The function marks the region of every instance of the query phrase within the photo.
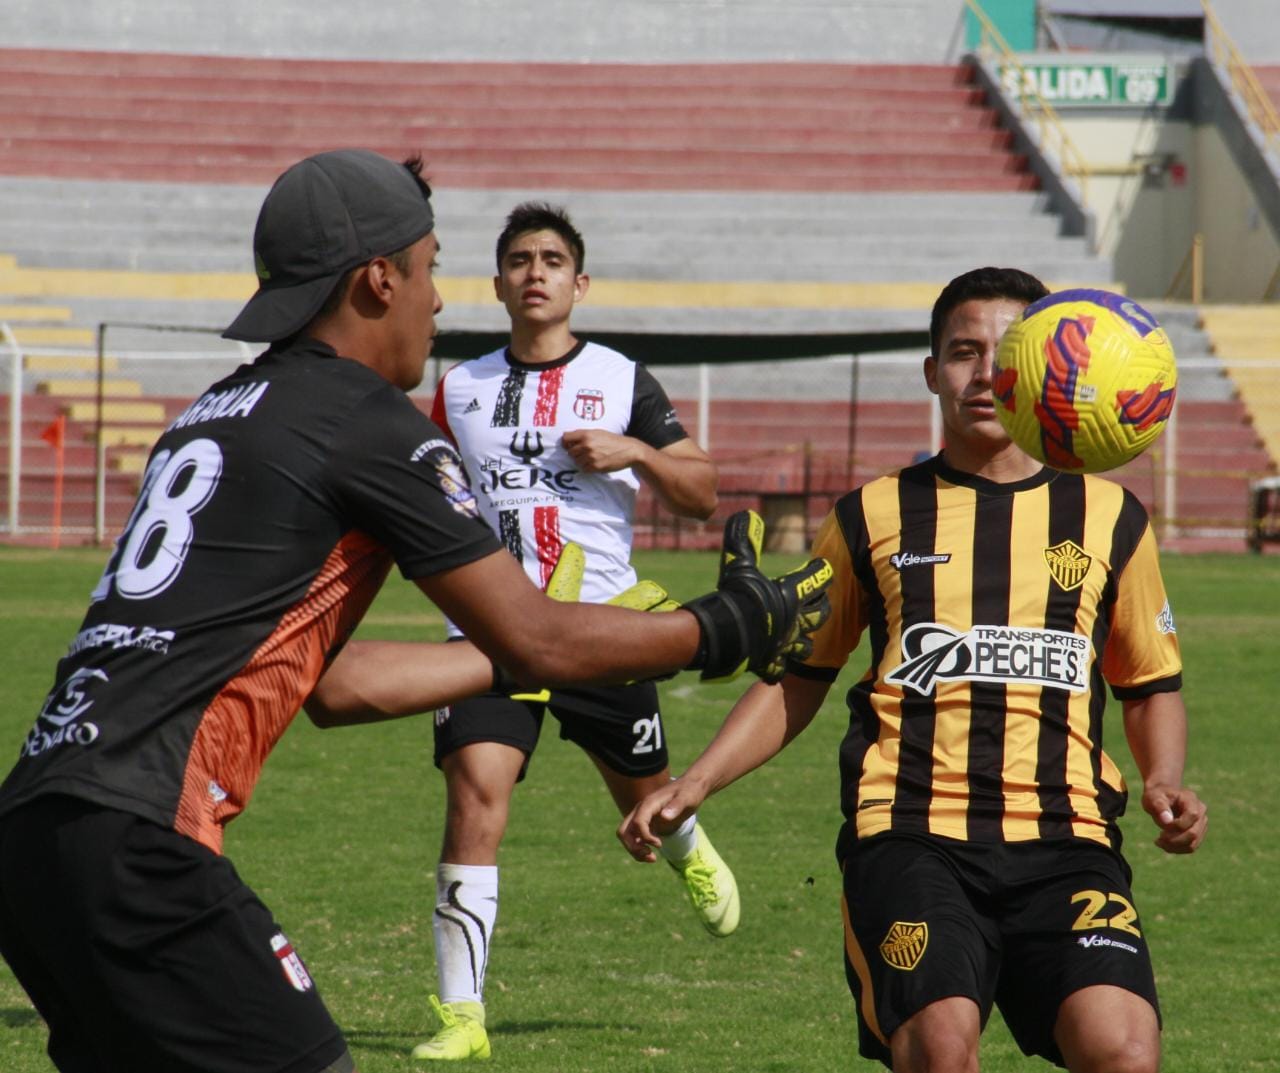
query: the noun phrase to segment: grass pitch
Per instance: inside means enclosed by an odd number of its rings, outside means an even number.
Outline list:
[[[839,882],[832,849],[839,824],[836,749],[845,725],[843,693],[864,667],[856,653],[814,725],[776,760],[711,800],[701,816],[737,876],[743,896],[743,925],[726,941],[704,935],[667,868],[634,864],[612,838],[617,816],[591,763],[548,722],[528,778],[517,790],[502,856],[501,907],[487,985],[494,1069],[539,1073],[720,1073],[726,1069],[810,1073],[879,1068],[856,1057],[853,1011],[842,974]],[[1139,907],[1151,942],[1165,1012],[1165,1073],[1274,1071],[1280,1010],[1280,935],[1271,913],[1280,876],[1274,817],[1280,815],[1273,705],[1280,654],[1280,557],[1165,557],[1165,571],[1182,642],[1192,733],[1188,780],[1211,805],[1209,840],[1193,858],[1170,859],[1151,845],[1155,829],[1135,804],[1124,825]],[[432,1029],[425,998],[435,985],[430,923],[444,784],[432,765],[429,719],[321,732],[301,717],[269,760],[251,807],[228,829],[227,853],[277,916],[308,962],[364,1073],[410,1070],[408,1050]],[[0,644],[6,654],[0,688],[0,748],[13,757],[51,681],[53,666],[79,622],[105,552],[0,549]],[[741,687],[703,686],[686,674],[662,686],[675,770],[687,764],[716,729]],[[20,988],[0,963],[0,1069],[13,1073],[48,1071],[44,1029]],[[441,619],[412,587],[393,582],[361,628],[366,637],[438,637]],[[705,590],[715,572],[712,554],[640,554],[641,574],[659,578],[684,597]],[[1020,1055],[995,1014],[982,1043],[984,1071],[1051,1068]],[[1108,726],[1110,750],[1134,781],[1116,709]]]

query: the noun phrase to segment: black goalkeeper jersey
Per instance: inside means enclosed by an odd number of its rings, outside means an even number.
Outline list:
[[[365,366],[306,338],[285,349],[269,351],[208,390],[168,427],[151,454],[139,496],[78,632],[57,668],[55,682],[0,792],[0,813],[42,793],[67,794],[135,813],[220,850],[223,826],[245,807],[265,758],[363,614],[395,562],[406,578],[419,578],[479,559],[502,548],[480,515],[453,446],[403,392]]]

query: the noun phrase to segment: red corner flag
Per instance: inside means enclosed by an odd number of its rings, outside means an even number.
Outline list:
[[[61,531],[61,513],[63,489],[64,452],[66,421],[66,415],[60,414],[50,424],[41,431],[40,437],[55,449],[54,496],[51,541],[51,546],[55,549],[59,547]]]
[[[60,414],[50,424],[41,431],[40,438],[48,443],[57,450],[62,448],[64,444],[66,420],[65,415]]]

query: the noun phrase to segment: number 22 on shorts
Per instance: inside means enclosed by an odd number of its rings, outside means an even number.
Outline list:
[[[1137,918],[1137,911],[1131,902],[1124,896],[1114,892],[1106,894],[1096,890],[1081,890],[1070,898],[1072,904],[1084,903],[1084,907],[1072,926],[1073,931],[1095,930],[1108,927],[1120,930],[1141,938],[1141,933],[1134,923]],[[1111,902],[1121,907],[1121,911],[1109,917],[1101,915]]]

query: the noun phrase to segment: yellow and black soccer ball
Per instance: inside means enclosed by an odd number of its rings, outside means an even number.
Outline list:
[[[1167,335],[1147,309],[1123,295],[1096,289],[1072,289],[1056,292],[1028,306],[1021,317],[1010,325],[999,345],[993,376],[993,394],[998,418],[1014,442],[1028,454],[1050,466],[1069,472],[1098,472],[1114,469],[1134,459],[1161,435],[1172,413],[1177,383],[1176,357]]]

